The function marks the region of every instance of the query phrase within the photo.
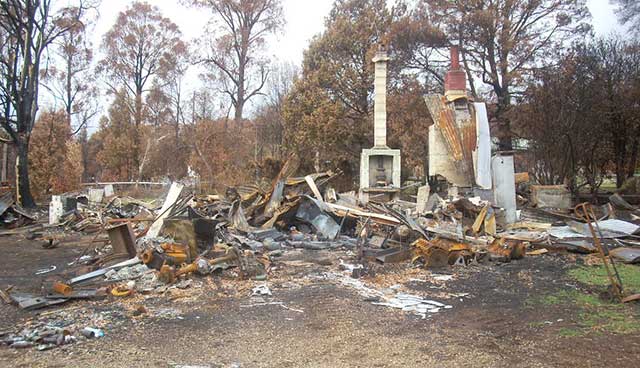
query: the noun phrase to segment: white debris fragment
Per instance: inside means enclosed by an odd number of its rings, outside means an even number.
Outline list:
[[[372,304],[387,306],[404,310],[402,311],[413,312],[424,319],[427,317],[427,313],[436,313],[443,309],[448,309],[453,307],[436,301],[425,299],[419,296],[409,294],[399,293],[394,296],[395,297],[388,298],[386,302],[376,302]]]
[[[354,269],[360,269],[364,267],[361,265],[356,265],[348,263],[345,263],[341,258],[340,261],[340,265],[339,263],[340,268],[353,273]]]
[[[422,298],[420,296],[397,292],[399,284],[385,289],[386,292],[374,289],[366,285],[363,281],[349,277],[345,275],[336,273],[326,273],[324,276],[331,279],[335,279],[343,285],[348,286],[356,290],[362,295],[367,298],[373,298],[378,299],[371,304],[401,309],[407,312],[411,312],[425,319],[427,318],[428,314],[439,312],[442,309],[449,309],[453,307],[436,301]]]
[[[252,296],[261,296],[266,295],[270,296],[272,295],[271,291],[267,285],[266,283],[257,286],[252,289]]]
[[[36,271],[35,275],[39,275],[48,273],[56,270],[58,266],[52,265],[51,266],[47,268],[43,268]]]

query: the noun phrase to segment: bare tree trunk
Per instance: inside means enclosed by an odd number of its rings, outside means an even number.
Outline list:
[[[636,168],[638,165],[638,156],[640,152],[640,137],[639,139],[637,134],[636,137],[633,141],[632,145],[631,146],[631,155],[626,176],[625,180],[626,179],[633,177],[635,173]]]
[[[625,161],[626,154],[625,149],[625,142],[618,139],[617,140],[614,145],[615,162],[616,182],[616,187],[620,188],[624,182],[626,178]]]
[[[72,65],[71,56],[67,55],[66,65],[67,69],[66,74],[66,99],[65,103],[66,107],[67,122],[71,131],[72,107],[73,102],[72,91]]]
[[[137,181],[142,181],[142,175],[144,168],[144,166],[147,160],[148,154],[150,150],[152,144],[153,134],[151,134],[148,140],[144,154],[142,158],[142,161],[139,166],[138,169]],[[138,185],[139,184],[136,184],[136,189]]]
[[[213,185],[214,173],[214,171],[209,162],[203,155],[195,140],[194,139],[193,146],[194,150],[198,156],[198,157],[205,165],[207,169],[209,176],[209,185],[210,189]],[[203,141],[208,141],[208,138]]]
[[[35,207],[35,203],[30,190],[28,159],[29,141],[27,136],[23,135],[19,135],[18,140],[15,145],[17,154],[16,161],[16,186],[17,202],[23,206],[29,208]]]
[[[237,123],[238,122],[242,120],[244,104],[244,101],[240,100],[240,92],[238,92],[238,100],[236,104],[235,109],[234,119]]]
[[[236,123],[242,120],[243,116],[244,102],[245,104],[244,97],[245,92],[244,87],[244,82],[243,82],[238,85],[238,88],[234,115],[234,119]],[[239,80],[244,81],[244,71],[244,67],[240,67],[239,74]],[[226,121],[225,123],[225,132],[226,130]]]
[[[512,140],[509,117],[507,116],[507,112],[511,106],[510,95],[508,90],[504,86],[498,95],[498,103],[497,107],[496,116],[499,126],[499,150],[504,151],[510,151],[513,149]]]
[[[139,157],[140,143],[140,128],[142,121],[142,92],[140,88],[136,93],[135,100],[134,128],[133,145],[133,156],[132,158],[133,162],[133,166],[137,172],[140,165]]]
[[[235,109],[235,114],[234,119],[236,123],[242,120],[245,100],[245,68],[247,60],[246,51],[247,46],[244,42],[248,42],[243,39],[242,51],[239,57],[238,80],[239,82],[237,86],[237,93]]]
[[[8,166],[9,160],[8,155],[9,151],[8,150],[9,144],[7,143],[2,143],[2,159],[1,168],[0,181],[7,181],[8,171]]]

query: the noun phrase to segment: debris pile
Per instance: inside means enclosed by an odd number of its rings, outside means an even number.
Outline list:
[[[98,338],[104,336],[103,330],[92,327],[86,327],[72,332],[69,328],[57,326],[53,324],[45,324],[23,329],[20,333],[7,336],[4,340],[5,344],[12,348],[27,348],[34,347],[40,351],[48,350],[55,347],[72,343],[77,342],[79,338],[86,339]]]
[[[0,197],[0,226],[10,229],[25,226],[37,221],[38,217],[36,214],[31,213],[23,208],[14,201],[12,192],[4,192]]]
[[[385,202],[375,202],[371,197],[363,204],[354,192],[337,194],[330,184],[339,173],[327,172],[296,177],[298,158],[291,157],[270,185],[247,185],[228,188],[224,194],[200,195],[178,183],[171,185],[161,206],[115,194],[110,190],[60,196],[52,200],[49,223],[26,226],[30,238],[58,242],[75,233],[91,234],[93,238],[88,247],[66,270],[44,269],[39,272],[47,278],[42,294],[23,293],[17,290],[2,291],[2,298],[24,310],[34,310],[78,299],[124,298],[137,294],[163,293],[175,289],[190,289],[197,278],[218,277],[264,283],[275,269],[280,270],[288,264],[279,259],[293,252],[344,252],[348,263],[341,262],[342,273],[333,271],[323,274],[325,278],[355,290],[372,303],[412,313],[424,318],[452,306],[392,287],[381,290],[365,282],[376,276],[376,266],[398,262],[414,269],[446,269],[452,267],[472,267],[479,263],[506,262],[559,250],[597,252],[589,223],[566,208],[543,208],[541,203],[554,203],[552,191],[536,188],[536,207],[529,202],[519,205],[517,222],[509,222],[504,209],[481,197],[419,188],[417,197],[403,194]],[[640,226],[633,223],[637,208],[614,196],[598,218],[599,238],[613,248],[610,255],[625,262],[640,261],[638,234]],[[12,347],[35,347],[45,349],[73,342],[81,336],[98,337],[101,333],[78,328],[72,332],[62,326],[38,325],[29,330],[7,335],[3,342]],[[270,298],[272,291],[265,283],[251,289],[252,298]],[[258,301],[251,305],[268,305]]]

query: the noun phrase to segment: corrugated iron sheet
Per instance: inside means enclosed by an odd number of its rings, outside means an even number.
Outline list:
[[[475,148],[476,140],[476,130],[470,115],[465,118],[456,120],[456,117],[453,103],[448,102],[444,96],[434,95],[425,96],[425,101],[434,122],[442,134],[448,150],[456,163],[456,167],[467,177],[473,182],[474,177],[472,167],[472,152]]]

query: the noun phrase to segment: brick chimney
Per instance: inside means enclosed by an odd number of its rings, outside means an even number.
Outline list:
[[[386,118],[387,120],[386,103],[387,73],[387,63],[390,59],[387,54],[385,46],[381,44],[372,60],[375,64],[374,75],[374,147],[387,147],[386,140]]]
[[[453,45],[450,49],[450,54],[451,64],[450,69],[447,73],[445,77],[445,95],[454,95],[466,94],[466,75],[464,71],[460,68],[459,57],[459,53],[458,46]]]

